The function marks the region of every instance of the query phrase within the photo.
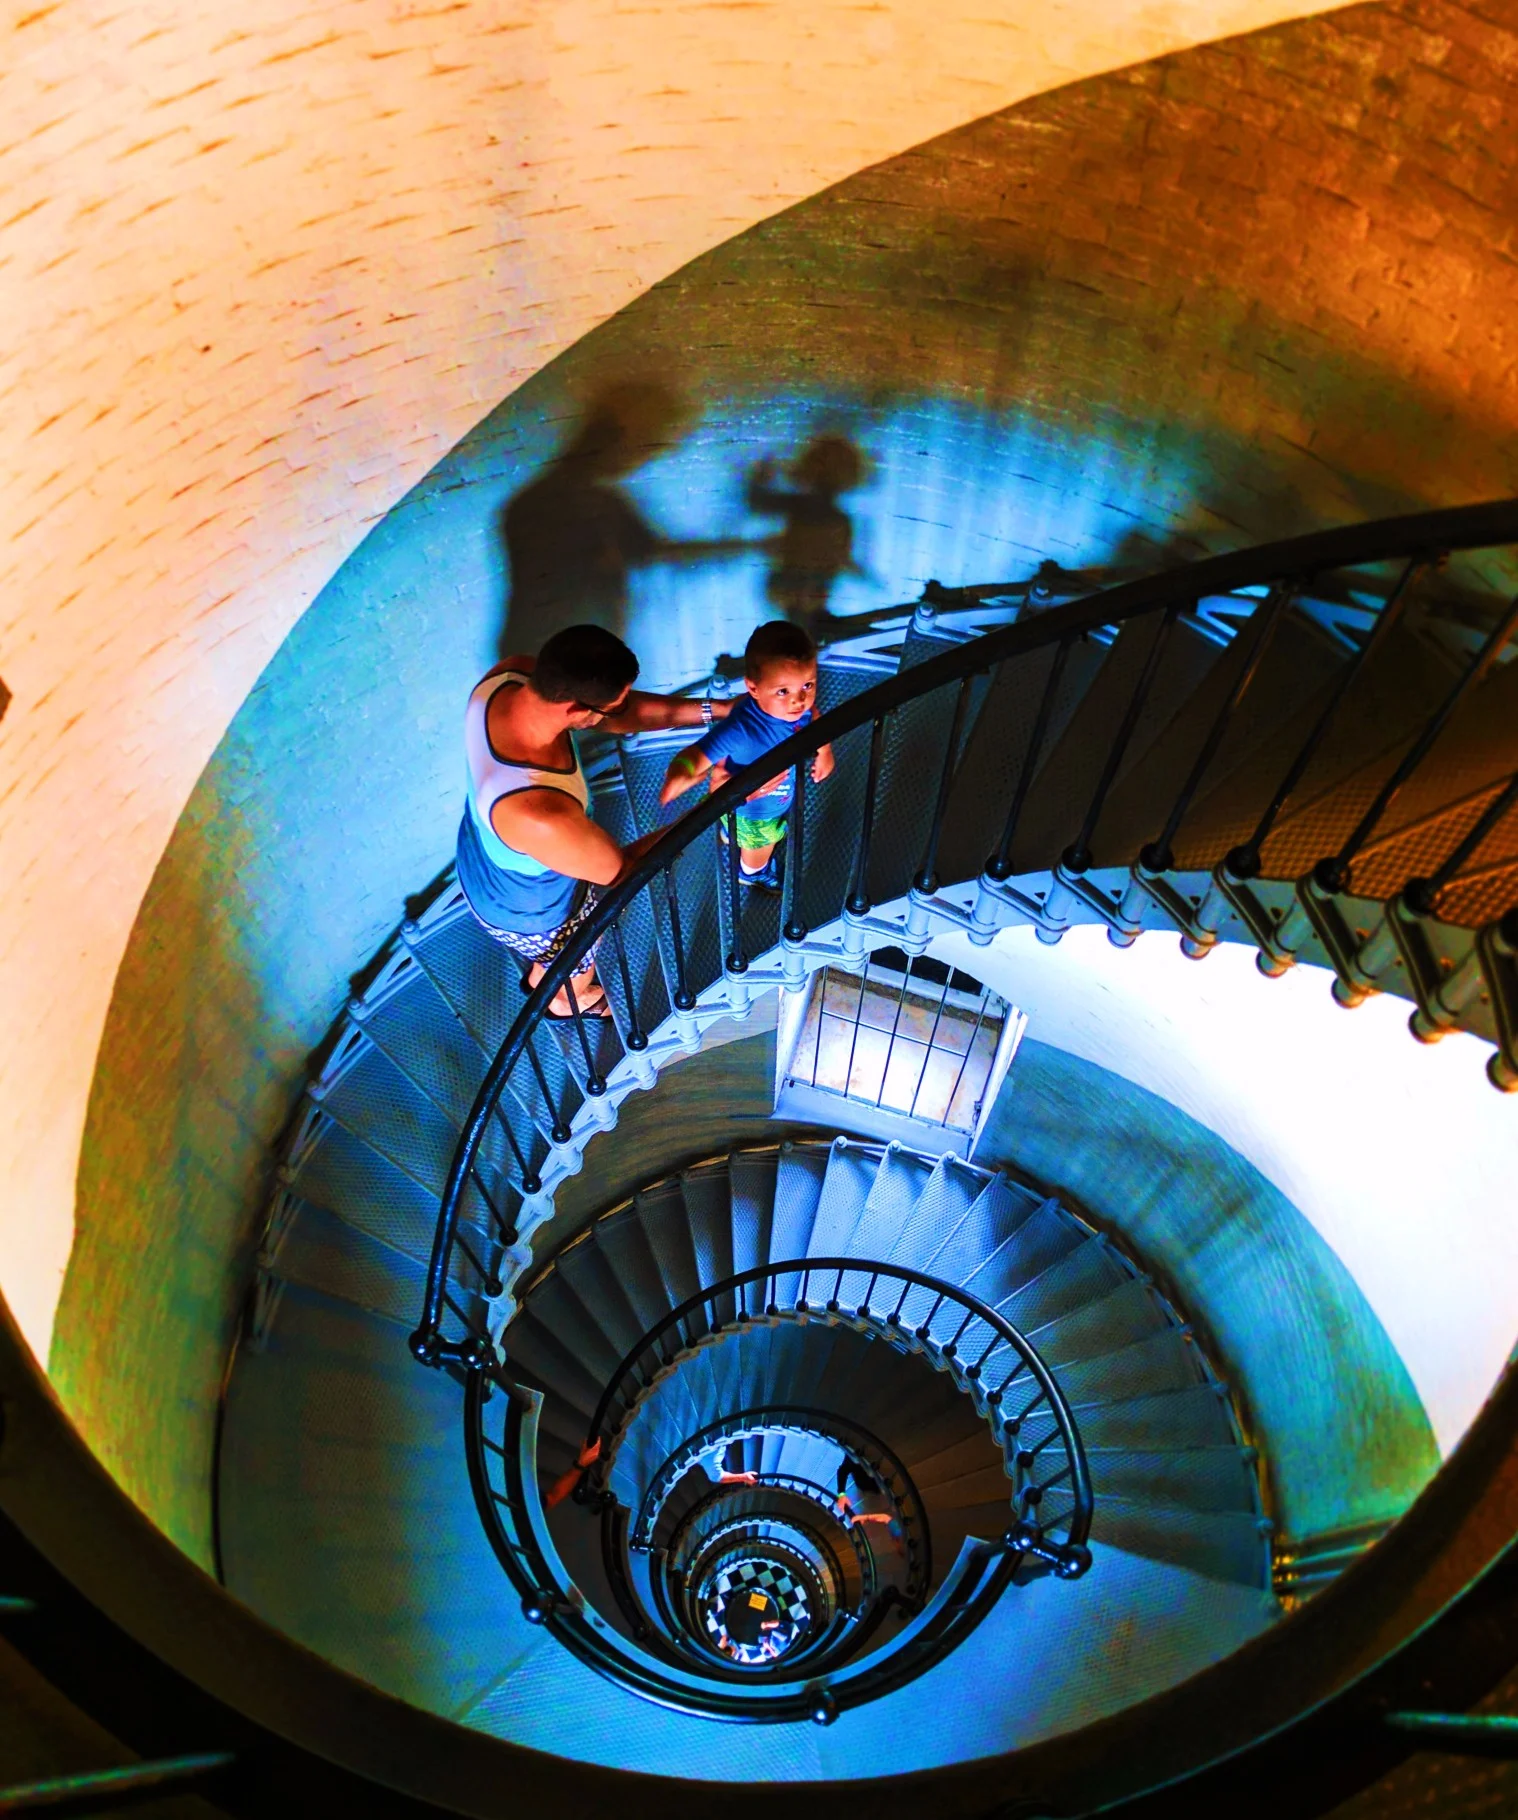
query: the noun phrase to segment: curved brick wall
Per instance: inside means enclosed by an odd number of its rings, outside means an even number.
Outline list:
[[[1160,8],[1080,0],[1059,8],[884,0],[864,11],[843,0],[733,7],[718,0],[663,0],[630,9],[610,0],[271,0],[243,16],[213,4],[142,9],[11,0],[0,12],[0,276],[8,335],[0,366],[0,597],[7,626],[0,672],[14,697],[1,742],[0,826],[8,872],[0,915],[0,986],[12,1031],[0,1095],[7,1297],[42,1352],[68,1250],[77,1145],[104,1010],[135,911],[193,783],[246,692],[304,608],[373,524],[502,396],[656,280],[775,210],[930,135],[1055,84],[1304,10],[1301,0],[1187,0]]]
[[[613,381],[656,381],[686,403],[676,443],[629,482],[647,511],[673,533],[742,537],[766,528],[743,513],[741,475],[755,457],[831,427],[856,439],[873,469],[854,506],[862,566],[850,605],[911,590],[929,573],[950,581],[1021,571],[1046,554],[1071,564],[1213,549],[1368,513],[1515,490],[1512,220],[1512,38],[1471,11],[1429,1],[1366,7],[1151,62],[1000,111],[854,177],[704,255],[624,309],[507,399],[357,551],[279,651],[206,769],[154,879],[115,988],[82,1160],[77,1245],[59,1317],[52,1364],[71,1407],[114,1467],[172,1532],[199,1550],[214,1391],[259,1199],[259,1171],[302,1062],[401,903],[447,856],[457,778],[456,703],[501,633],[500,509],[564,439],[567,417]],[[364,520],[344,477],[380,492],[398,443],[416,475],[438,451],[407,394],[355,387],[349,404],[377,424],[366,459],[313,447],[307,579],[269,554],[227,611],[251,610],[241,651],[205,632],[207,674],[225,658],[228,698],[187,725],[183,747],[196,764],[252,671]],[[101,860],[54,934],[92,957],[73,1049],[11,1101],[18,1120],[48,1091],[65,1114],[84,1091],[80,1061],[110,975],[111,944],[192,774],[157,721],[141,735],[160,783],[128,860]],[[659,672],[693,675],[763,604],[758,565],[737,560],[660,594],[631,589],[626,621]],[[753,115],[741,159],[713,166],[713,221],[770,153]],[[73,1158],[66,1118],[29,1180],[34,1202],[57,1208]],[[467,313],[400,333],[428,351],[462,332]],[[442,399],[441,354],[418,353],[415,383]],[[837,126],[824,60],[805,59],[820,110]],[[511,380],[482,355],[470,383]],[[447,442],[480,407],[468,402],[438,435]],[[240,536],[262,537],[262,515],[247,509]],[[406,381],[406,343],[383,355]]]

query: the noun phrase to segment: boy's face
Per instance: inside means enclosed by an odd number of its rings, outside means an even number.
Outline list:
[[[745,678],[745,687],[765,713],[782,720],[795,721],[814,706],[817,682],[816,660],[772,659],[766,663],[758,679]]]

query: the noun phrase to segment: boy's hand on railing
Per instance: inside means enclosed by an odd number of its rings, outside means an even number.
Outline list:
[[[824,744],[818,750],[811,763],[810,776],[815,783],[825,781],[835,770],[835,761],[831,744]]]

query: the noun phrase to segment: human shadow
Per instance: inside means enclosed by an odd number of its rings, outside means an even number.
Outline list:
[[[765,585],[768,599],[785,616],[819,638],[828,622],[831,596],[838,578],[866,573],[854,559],[852,519],[839,502],[840,496],[861,486],[866,474],[865,458],[854,443],[842,435],[828,434],[815,437],[783,471],[774,457],[764,457],[749,473],[747,504],[756,515],[780,518],[783,528],[764,543],[772,558]]]
[[[509,499],[498,518],[509,567],[509,591],[498,654],[535,651],[551,633],[569,623],[594,623],[622,636],[627,629],[630,575],[635,568],[659,561],[687,561],[731,553],[752,547],[736,540],[671,540],[650,525],[619,482],[677,441],[688,412],[674,391],[660,383],[631,382],[608,386],[594,396],[566,445],[545,469]]]

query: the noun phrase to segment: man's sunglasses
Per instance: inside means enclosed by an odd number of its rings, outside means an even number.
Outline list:
[[[621,710],[626,704],[630,691],[624,691],[623,696],[616,702],[602,706],[591,704],[576,700],[573,705],[580,712],[602,719]]]

